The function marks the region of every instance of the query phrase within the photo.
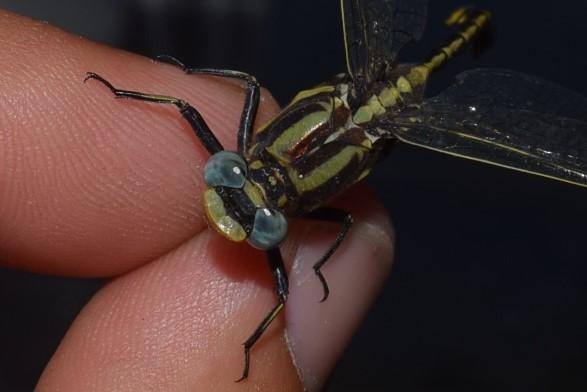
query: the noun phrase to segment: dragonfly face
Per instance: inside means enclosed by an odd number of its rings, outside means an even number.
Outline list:
[[[266,206],[261,190],[247,178],[248,169],[245,160],[237,153],[222,151],[213,155],[206,164],[204,174],[205,181],[209,187],[204,194],[204,207],[209,222],[215,230],[225,237],[232,241],[239,242],[246,240],[253,246],[259,249],[265,250],[277,247],[287,234],[288,223],[285,217],[279,210]]]

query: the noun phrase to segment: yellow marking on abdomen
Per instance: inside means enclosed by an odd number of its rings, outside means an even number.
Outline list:
[[[359,107],[353,116],[353,122],[356,124],[363,124],[368,122],[375,118],[380,116],[386,113],[386,109],[393,107],[402,99],[402,94],[409,94],[413,92],[413,86],[417,86],[420,79],[414,78],[415,83],[412,82],[409,77],[400,76],[397,80],[395,85],[391,84],[381,90],[379,94],[371,96],[365,105]]]
[[[397,87],[400,93],[412,93],[413,89],[411,84],[408,79],[407,80],[404,76],[400,76],[397,81],[396,83]]]
[[[401,94],[395,86],[390,86],[383,89],[378,96],[380,101],[385,108],[387,108],[395,106],[397,102],[401,97]]]
[[[384,104],[380,100],[378,96],[374,95],[369,98],[366,104],[358,108],[353,117],[353,122],[356,124],[361,124],[366,123],[370,121],[375,117],[379,116],[385,113],[386,111]]]
[[[451,26],[461,26],[466,24],[470,24],[459,32],[457,38],[442,48],[427,62],[421,65],[431,71],[437,69],[451,58],[477,35],[485,25],[489,22],[490,16],[489,12],[480,10],[475,12],[477,13],[472,19],[467,8],[459,8],[450,15],[445,24]]]

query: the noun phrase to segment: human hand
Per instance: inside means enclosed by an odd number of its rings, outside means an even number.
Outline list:
[[[272,325],[252,351],[250,379],[236,385],[243,363],[241,344],[276,301],[263,253],[228,241],[207,229],[200,198],[204,187],[202,169],[208,155],[179,114],[173,107],[113,99],[111,93],[95,82],[81,83],[86,71],[95,71],[111,80],[117,87],[181,97],[198,109],[224,145],[233,149],[243,96],[240,84],[215,78],[184,75],[180,69],[92,43],[37,22],[6,13],[0,13],[3,55],[0,61],[0,256],[1,264],[40,273],[85,277],[92,276],[113,277],[84,308],[68,332],[38,383],[38,391],[78,391],[285,390],[320,389],[388,273],[391,257],[391,233],[384,210],[362,186],[336,202],[352,213],[356,222],[349,237],[323,270],[331,287],[331,298],[321,304],[322,288],[311,267],[334,237],[337,227],[307,222],[295,223],[282,251],[290,272],[290,296],[284,316]],[[260,125],[277,113],[277,104],[265,93],[256,123]],[[292,354],[303,381],[302,385],[292,359]]]

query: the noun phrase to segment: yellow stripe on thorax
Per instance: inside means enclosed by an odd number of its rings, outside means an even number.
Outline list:
[[[365,147],[349,145],[342,148],[339,152],[305,175],[300,175],[293,168],[288,167],[288,173],[292,182],[298,193],[301,195],[306,192],[315,190],[340,173],[355,157],[360,160],[364,157]]]
[[[292,100],[283,110],[284,111],[298,103],[300,101],[304,99],[324,93],[331,93],[335,91],[336,87],[332,85],[322,85],[309,89],[300,91],[296,95]],[[258,134],[263,132],[274,122],[271,120],[261,126],[256,132]]]
[[[316,129],[323,126],[329,122],[332,114],[332,106],[324,107],[324,110],[311,112],[292,125],[283,132],[275,140],[271,145],[267,147],[267,151],[271,153],[275,158],[288,161],[287,156],[288,151],[294,146],[317,130]]]
[[[303,99],[323,93],[331,93],[335,91],[335,86],[331,85],[323,85],[314,88],[300,91],[296,95],[288,105],[291,106]]]

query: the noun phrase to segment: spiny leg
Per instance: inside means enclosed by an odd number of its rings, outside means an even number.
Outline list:
[[[243,110],[241,116],[239,127],[237,135],[238,151],[241,155],[246,156],[251,143],[254,123],[260,97],[260,85],[253,76],[243,72],[231,70],[204,68],[191,68],[186,66],[179,60],[171,56],[164,55],[157,57],[157,60],[174,65],[180,68],[188,74],[199,74],[238,79],[246,82],[246,92]]]
[[[284,308],[288,295],[288,278],[279,248],[275,248],[267,251],[268,262],[272,273],[276,293],[278,297],[278,302],[257,327],[251,335],[243,344],[244,348],[245,362],[242,376],[236,382],[240,382],[248,377],[250,362],[250,351],[254,345],[269,326],[276,318]]]
[[[97,74],[92,72],[88,72],[84,82],[90,79],[97,80],[109,88],[116,98],[124,98],[164,104],[171,104],[176,106],[179,110],[183,117],[187,120],[195,134],[210,154],[214,154],[224,149],[218,140],[212,132],[199,112],[187,102],[174,97],[161,95],[147,94],[135,91],[117,89],[112,84],[102,77]]]
[[[338,248],[348,233],[353,223],[353,219],[351,214],[343,210],[334,208],[322,207],[307,214],[303,217],[310,219],[338,223],[342,226],[335,240],[331,245],[323,256],[314,264],[313,268],[315,273],[318,277],[323,286],[324,294],[320,302],[324,302],[328,298],[330,291],[326,279],[320,270],[323,266]]]

